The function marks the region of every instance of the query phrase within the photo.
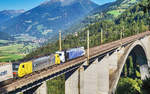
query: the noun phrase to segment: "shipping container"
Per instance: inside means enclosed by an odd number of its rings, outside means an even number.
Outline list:
[[[81,48],[74,48],[66,51],[66,56],[67,60],[71,60],[84,55],[85,53],[84,47],[79,47]]]
[[[12,67],[12,63],[0,63],[0,82],[13,78],[13,72]]]

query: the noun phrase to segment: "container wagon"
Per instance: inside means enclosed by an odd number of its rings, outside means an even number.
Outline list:
[[[9,80],[7,79],[12,79],[13,78],[13,74],[12,63],[0,63],[0,84],[4,81]]]

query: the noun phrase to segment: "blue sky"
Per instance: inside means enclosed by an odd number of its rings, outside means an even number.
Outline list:
[[[46,0],[0,0],[0,11],[3,10],[16,9],[14,10],[19,9],[23,9],[28,10],[37,6],[41,3],[45,1]],[[93,1],[96,3],[101,5],[102,4],[113,1],[115,0],[90,0]]]

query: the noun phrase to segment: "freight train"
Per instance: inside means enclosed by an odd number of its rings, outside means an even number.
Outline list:
[[[4,81],[8,79],[22,77],[33,72],[35,72],[43,69],[52,66],[64,63],[71,60],[85,55],[85,52],[84,47],[80,47],[78,48],[73,48],[68,50],[62,51],[58,51],[54,54],[50,54],[52,55],[42,57],[35,59],[25,62],[19,62],[21,63],[15,62],[11,64],[9,63],[0,63],[0,82]]]

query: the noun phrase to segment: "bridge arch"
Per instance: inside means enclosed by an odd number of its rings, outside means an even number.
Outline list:
[[[128,57],[133,51],[138,57],[138,63],[140,66],[141,79],[146,79],[144,78],[149,76],[148,69],[148,54],[147,50],[142,41],[138,40],[136,41],[129,46],[130,47],[125,47],[125,52],[124,50],[123,57],[121,59],[120,65],[118,65],[119,67],[119,71],[118,72],[120,73],[117,73],[118,76],[115,82],[115,87],[113,91],[114,93],[115,91],[120,78],[121,74],[123,70],[123,68],[126,63]]]
[[[148,76],[148,72],[147,74],[148,70],[148,53],[145,47],[141,41],[139,40],[135,41],[132,45],[131,44],[128,50],[126,51],[128,52],[125,52],[124,58],[122,62],[123,65],[122,65],[119,77],[120,78],[122,70],[123,70],[124,65],[125,65],[129,55],[132,53],[134,53],[135,54],[137,58],[137,62],[140,66],[141,79],[145,79],[146,76]]]

